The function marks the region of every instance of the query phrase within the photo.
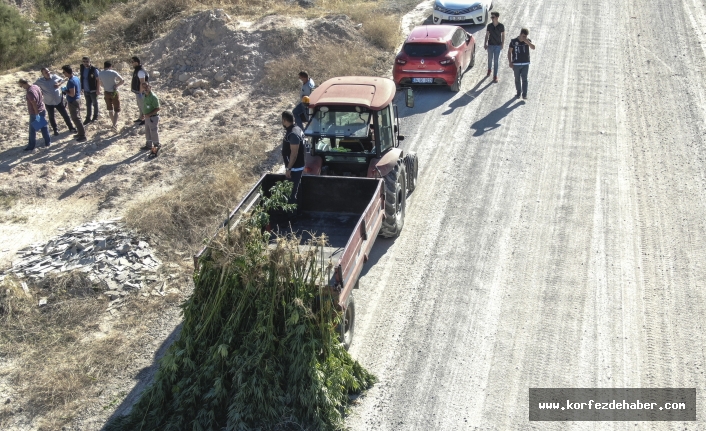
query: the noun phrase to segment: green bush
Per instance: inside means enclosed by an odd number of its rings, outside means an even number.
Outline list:
[[[0,70],[4,70],[16,66],[33,58],[36,54],[36,35],[33,29],[32,23],[21,15],[17,9],[4,3],[0,3]]]
[[[56,14],[50,22],[50,26],[52,35],[50,39],[50,44],[52,53],[58,53],[69,52],[76,47],[77,43],[81,40],[83,33],[82,25],[69,15],[65,14]]]

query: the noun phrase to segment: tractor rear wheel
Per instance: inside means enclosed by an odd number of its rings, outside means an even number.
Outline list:
[[[348,350],[352,342],[354,333],[355,315],[355,304],[353,295],[351,293],[348,304],[341,318],[341,322],[338,327],[339,335],[339,341],[343,344],[345,349]]]
[[[380,233],[384,237],[396,237],[400,234],[404,224],[404,220],[406,204],[406,173],[403,159],[399,158],[396,165],[384,178],[385,186],[385,215]]]

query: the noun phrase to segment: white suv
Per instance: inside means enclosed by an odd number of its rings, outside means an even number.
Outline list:
[[[492,0],[435,0],[433,14],[433,24],[451,23],[452,24],[481,24],[486,25],[489,21],[489,12],[492,8]]]

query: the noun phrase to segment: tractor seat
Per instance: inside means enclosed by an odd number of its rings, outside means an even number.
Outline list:
[[[339,142],[339,147],[348,149],[352,152],[363,152],[366,150],[360,140],[350,140],[344,139]]]

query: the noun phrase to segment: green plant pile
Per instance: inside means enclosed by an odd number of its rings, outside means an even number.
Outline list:
[[[317,429],[324,430],[341,429],[349,394],[358,392],[371,386],[376,379],[352,359],[339,341],[335,327],[341,317],[335,310],[332,297],[322,282],[330,268],[323,258],[323,237],[301,247],[298,238],[273,238],[262,228],[269,223],[268,212],[275,209],[292,210],[285,203],[292,183],[285,182],[275,186],[269,198],[263,198],[260,207],[211,242],[211,255],[201,259],[200,270],[194,275],[195,291],[183,307],[184,320],[181,334],[162,359],[155,380],[128,415],[111,423],[107,429],[134,430],[180,430]]]

